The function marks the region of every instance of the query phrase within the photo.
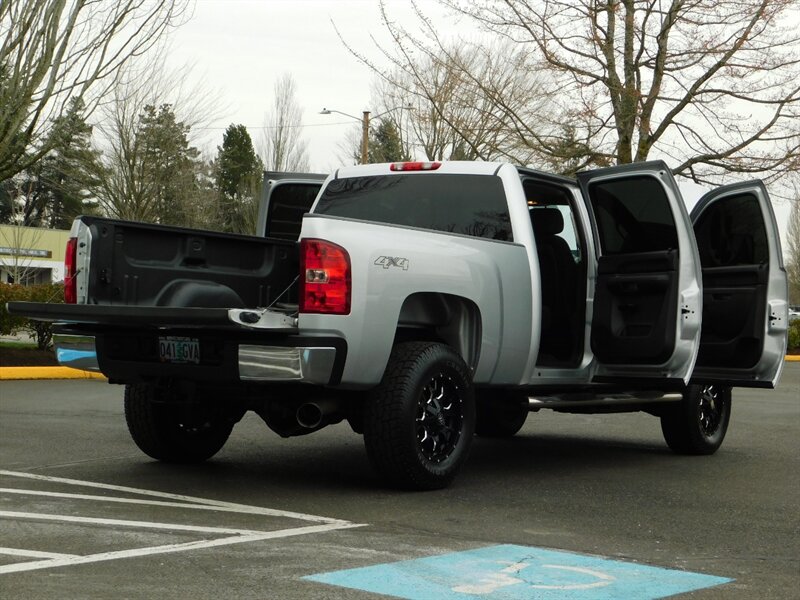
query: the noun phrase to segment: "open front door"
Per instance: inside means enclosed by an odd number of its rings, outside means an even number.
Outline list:
[[[596,362],[594,381],[607,382],[656,378],[665,383],[670,380],[676,384],[688,382],[698,350],[700,318],[700,268],[690,220],[674,178],[664,162],[656,161],[596,170],[577,174],[592,219],[598,255],[591,328],[591,346]]]
[[[778,230],[767,191],[762,182],[752,181],[719,188],[705,195],[691,213],[702,266],[703,294],[703,313],[700,350],[692,379],[699,382],[717,382],[735,386],[754,387],[774,387],[783,364],[787,341],[788,305],[787,279],[783,264]]]

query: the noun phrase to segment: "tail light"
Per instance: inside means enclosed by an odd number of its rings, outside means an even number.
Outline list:
[[[65,303],[72,304],[77,303],[77,238],[69,238],[67,242],[64,263],[64,291]]]
[[[299,312],[306,313],[339,314],[350,314],[351,286],[350,256],[345,249],[333,243],[317,239],[302,239],[300,243],[300,289]]]

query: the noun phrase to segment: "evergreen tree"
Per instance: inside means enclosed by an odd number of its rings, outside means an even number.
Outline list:
[[[92,150],[90,141],[93,128],[84,120],[82,102],[74,100],[66,113],[55,120],[49,133],[48,144],[52,149],[38,161],[30,165],[14,177],[3,182],[1,194],[0,220],[7,222],[13,221],[19,225],[67,229],[76,215],[87,212],[84,202],[88,196],[87,188],[93,173],[96,169],[97,153]]]
[[[370,132],[368,159],[369,163],[397,162],[408,161],[410,158],[403,148],[402,142],[398,131],[395,125],[392,121],[385,119],[381,119],[378,127]]]
[[[190,145],[188,139],[190,127],[178,121],[170,103],[157,107],[148,104],[139,118],[139,127],[136,134],[137,144],[141,150],[141,175],[149,184],[154,195],[155,207],[155,215],[158,222],[172,224],[185,224],[186,205],[191,203],[196,187],[196,177],[199,158],[199,151]]]
[[[224,133],[222,146],[218,148],[216,164],[216,178],[219,197],[219,223],[223,230],[229,231],[254,233],[255,216],[260,185],[263,174],[263,164],[255,152],[251,138],[244,125],[231,124]]]
[[[122,105],[114,116],[111,129],[115,133],[104,153],[92,179],[91,190],[105,214],[116,218],[146,222],[179,225],[191,225],[202,163],[198,150],[189,144],[190,127],[177,119],[172,104],[165,103],[160,105],[146,104],[128,117],[127,106]]]

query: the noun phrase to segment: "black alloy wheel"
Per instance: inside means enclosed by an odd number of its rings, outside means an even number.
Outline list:
[[[447,459],[457,448],[463,426],[463,410],[461,394],[458,385],[451,376],[439,371],[424,387],[419,397],[416,420],[417,428],[417,438],[420,450],[427,460],[437,464]]]
[[[689,385],[681,402],[670,408],[661,417],[661,426],[665,440],[670,448],[678,454],[709,455],[717,451],[725,438],[731,415],[731,388],[709,384],[702,385]]]
[[[398,344],[393,348],[381,383],[369,393],[364,406],[364,441],[368,456],[375,471],[390,485],[421,490],[440,489],[450,484],[466,459],[474,432],[475,420],[474,394],[468,367],[454,349],[444,344],[432,342],[408,342]]]

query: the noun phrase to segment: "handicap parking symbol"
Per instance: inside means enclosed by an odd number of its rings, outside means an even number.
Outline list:
[[[732,582],[727,578],[678,570],[653,567],[636,563],[517,545],[500,545],[474,550],[308,576],[308,580],[413,600],[528,600],[532,598],[539,600],[609,600],[623,597],[632,600],[649,600]]]

